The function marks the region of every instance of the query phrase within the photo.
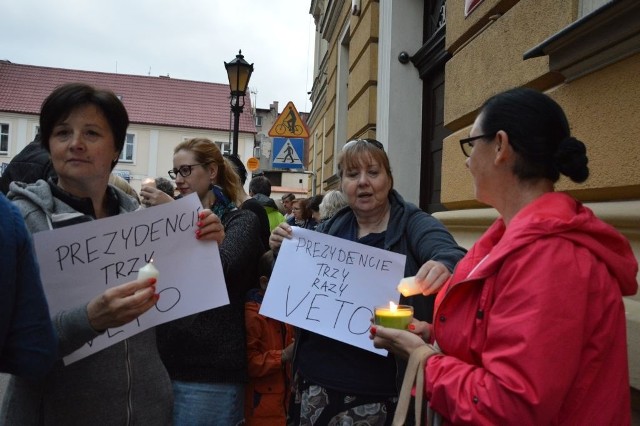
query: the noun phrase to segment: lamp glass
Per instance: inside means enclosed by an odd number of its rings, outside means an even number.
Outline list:
[[[228,63],[225,62],[225,67],[227,71],[231,94],[238,96],[244,96],[246,92],[250,77],[253,71],[253,65],[246,62],[243,55],[239,53],[234,60]]]

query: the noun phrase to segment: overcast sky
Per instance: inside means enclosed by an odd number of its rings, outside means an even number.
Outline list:
[[[2,23],[0,27],[0,58],[21,64],[137,75],[168,75],[172,78],[229,84],[223,62],[232,61],[240,48],[247,62],[255,64],[250,83],[252,102],[256,100],[258,108],[267,108],[271,102],[278,100],[280,113],[288,101],[293,101],[299,112],[312,109],[307,93],[311,90],[313,74],[313,20],[309,14],[310,0],[30,0],[0,0]]]

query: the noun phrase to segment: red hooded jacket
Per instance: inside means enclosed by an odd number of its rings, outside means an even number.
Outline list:
[[[425,370],[426,393],[432,408],[443,416],[445,423],[484,425],[512,424],[525,425],[541,425],[630,424],[630,407],[625,312],[622,296],[636,294],[638,286],[636,276],[638,266],[628,241],[613,228],[600,220],[586,207],[563,193],[549,193],[540,197],[519,212],[506,228],[501,218],[495,222],[460,262],[450,280],[440,291],[436,301],[433,334],[444,355],[430,357]]]
[[[245,420],[247,426],[255,425],[266,426],[281,426],[285,424],[290,393],[291,373],[290,363],[282,365],[282,350],[293,342],[294,330],[292,326],[259,314],[263,292],[256,289],[250,293],[250,299],[245,304],[245,315],[247,338],[248,369],[250,380],[246,387],[245,394]]]

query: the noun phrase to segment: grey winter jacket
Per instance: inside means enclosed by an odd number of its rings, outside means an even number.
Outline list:
[[[0,413],[0,425],[171,425],[173,399],[170,380],[157,351],[154,329],[150,329],[65,367],[60,359],[46,378],[40,381],[29,381],[15,377],[11,378]],[[19,208],[31,233],[52,229],[59,220],[82,216],[85,220],[91,218],[75,210],[62,200],[53,196],[49,183],[39,179],[35,184],[28,185],[16,182],[11,183],[9,196]],[[90,326],[86,308],[88,301],[71,310],[63,312],[52,312],[54,326],[60,342],[59,351],[61,356],[66,356],[100,334]],[[121,214],[135,210],[138,206],[135,201],[117,188],[109,186],[109,195],[117,198]]]
[[[390,214],[383,249],[407,255],[404,276],[412,276],[416,274],[421,266],[429,260],[440,261],[452,272],[457,262],[465,255],[466,250],[458,245],[453,237],[441,222],[412,203],[405,202],[401,195],[393,189],[389,194]],[[345,235],[350,229],[355,232],[354,222],[355,216],[351,208],[343,208],[327,221],[320,224],[316,230],[331,235]],[[431,322],[432,318],[434,296],[425,297],[420,295],[407,298],[401,295],[399,303],[413,305],[415,310],[414,315],[421,320]]]

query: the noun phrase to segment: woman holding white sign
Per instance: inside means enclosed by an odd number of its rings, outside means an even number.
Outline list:
[[[159,350],[172,380],[175,400],[174,409],[174,425],[237,425],[244,420],[244,386],[248,379],[244,310],[245,297],[250,288],[258,288],[258,263],[265,249],[262,241],[260,223],[257,216],[249,210],[235,208],[242,203],[244,193],[239,178],[232,163],[225,159],[216,144],[205,138],[196,138],[181,142],[174,149],[173,168],[169,173],[181,195],[197,193],[204,208],[210,208],[221,218],[225,231],[225,238],[219,247],[221,261],[229,298],[231,304],[163,324],[157,328]],[[206,281],[210,277],[198,277]]]
[[[31,233],[39,232],[125,213],[138,209],[137,203],[123,192],[108,183],[110,174],[117,163],[123,146],[129,121],[126,109],[114,93],[76,82],[57,87],[41,105],[40,128],[43,144],[51,156],[53,167],[58,177],[28,185],[16,182],[11,183],[9,196],[20,210]],[[171,421],[172,394],[170,380],[157,351],[154,329],[149,329],[66,366],[59,360],[49,375],[42,381],[28,381],[12,376],[5,395],[0,420],[1,424],[21,425],[140,424],[169,425]],[[154,306],[158,298],[155,289],[155,279],[138,279],[108,289],[89,301],[79,303],[74,309],[51,313],[59,342],[59,356],[67,356],[111,328],[119,327],[131,322]],[[224,232],[219,219],[207,211],[201,218],[198,238],[222,240]]]
[[[406,202],[393,188],[393,179],[388,158],[381,143],[373,138],[348,141],[337,160],[342,193],[346,196],[349,208],[343,208],[330,219],[317,227],[320,232],[406,255],[405,276],[415,275],[425,295],[433,293],[446,281],[457,262],[465,253],[440,222],[414,205]],[[298,413],[289,419],[289,424],[317,424],[366,422],[371,425],[386,425],[392,418],[398,395],[397,377],[398,368],[393,357],[384,357],[308,331],[301,331],[297,339],[294,366],[297,371],[297,393]],[[416,319],[432,321],[433,297],[419,295],[407,298],[400,296],[400,303],[413,305]],[[291,226],[282,224],[271,233],[270,245],[273,250],[279,249],[284,238],[291,238]]]

